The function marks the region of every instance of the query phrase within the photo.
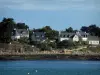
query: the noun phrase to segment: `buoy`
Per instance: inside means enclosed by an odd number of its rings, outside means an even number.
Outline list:
[[[34,71],[37,72],[37,70]]]
[[[28,75],[30,74],[29,72]]]

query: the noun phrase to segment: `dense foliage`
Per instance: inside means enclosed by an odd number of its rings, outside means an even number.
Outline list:
[[[17,23],[17,25],[13,18],[4,18],[0,23],[0,42],[5,43],[9,43],[11,41],[11,37],[13,29],[16,28],[21,29],[25,29],[30,28],[26,25],[24,24],[26,23]]]
[[[70,48],[75,46],[73,41],[69,40],[66,40],[59,42],[57,45],[58,48]]]
[[[81,31],[87,32],[91,34],[92,35],[99,36],[100,38],[100,27],[99,27],[95,25],[92,25],[88,26],[83,26],[81,27]]]
[[[45,26],[45,27],[38,29],[34,29],[35,31],[39,31],[46,32],[46,37],[51,40],[57,39],[57,38],[59,34],[60,33],[56,30],[54,30],[49,26]]]
[[[69,40],[70,41],[66,41],[66,40],[61,42],[57,41],[58,40],[59,32],[58,31],[53,29],[49,26],[45,26],[45,27],[37,29],[29,30],[29,39],[27,38],[21,38],[19,41],[19,42],[24,43],[37,45],[36,43],[31,40],[31,37],[33,33],[33,31],[40,31],[45,32],[46,37],[48,41],[45,43],[41,43],[37,44],[40,46],[41,50],[44,50],[50,48],[48,49],[53,48],[66,48],[73,47],[78,44],[79,44],[81,43],[75,43]],[[0,42],[3,43],[7,43],[11,42],[11,39],[12,31],[14,28],[23,29],[29,29],[28,25],[27,25],[24,23],[16,23],[13,18],[4,18],[0,23]],[[88,26],[82,26],[80,30],[86,32],[90,33],[92,35],[99,36],[100,38],[100,27],[95,25],[92,25]],[[75,30],[71,27],[68,28],[67,27],[65,31],[68,32],[75,32],[79,30]],[[85,44],[83,45],[88,44],[83,42],[82,42],[81,44]],[[50,42],[50,40],[55,40],[54,42]]]

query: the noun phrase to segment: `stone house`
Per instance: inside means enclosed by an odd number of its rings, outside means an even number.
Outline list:
[[[38,42],[42,42],[46,40],[45,33],[46,32],[40,32],[36,31],[34,32],[33,30],[33,33],[31,37],[32,41]]]
[[[12,40],[16,40],[22,38],[20,37],[25,37],[29,38],[29,30],[27,29],[28,30],[24,29],[17,29],[15,28],[12,32],[12,37],[11,35]]]

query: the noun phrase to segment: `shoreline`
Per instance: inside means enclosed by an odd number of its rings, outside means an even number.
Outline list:
[[[3,55],[1,56],[0,54],[0,61],[3,60],[85,60],[92,61],[90,60],[95,61],[100,61],[100,55],[66,55],[62,54],[58,55],[60,54],[50,55],[44,55],[40,54],[42,55]]]

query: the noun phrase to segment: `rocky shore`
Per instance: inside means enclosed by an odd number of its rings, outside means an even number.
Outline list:
[[[100,60],[100,55],[73,55],[59,54],[51,54],[53,55],[49,54],[44,54],[46,55],[42,54],[38,54],[40,55],[4,55],[0,56],[0,60]]]

